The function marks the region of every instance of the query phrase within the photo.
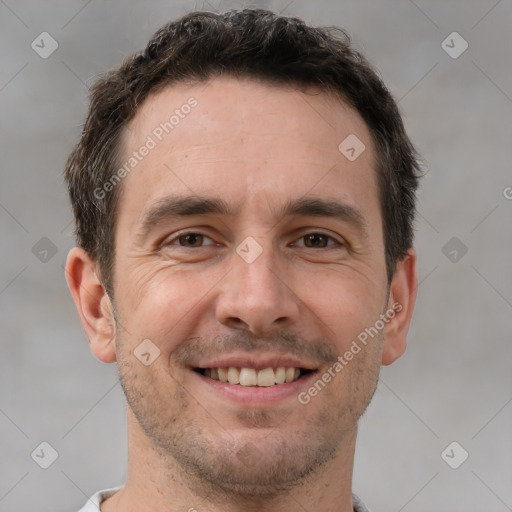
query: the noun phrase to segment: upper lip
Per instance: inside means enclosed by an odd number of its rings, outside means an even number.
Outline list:
[[[313,370],[317,369],[318,365],[312,362],[301,360],[294,356],[287,354],[252,354],[245,353],[237,354],[225,355],[210,359],[198,361],[194,366],[196,368],[209,368],[230,367],[264,369],[264,368],[291,367]]]

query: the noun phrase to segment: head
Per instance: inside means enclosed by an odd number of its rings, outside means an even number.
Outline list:
[[[68,257],[67,277],[94,352],[102,361],[117,362],[134,423],[155,450],[174,459],[182,469],[205,480],[245,492],[270,492],[293,484],[331,461],[372,398],[381,364],[389,364],[403,353],[416,292],[416,256],[412,247],[415,197],[419,174],[416,153],[405,132],[395,101],[368,62],[353,49],[344,31],[313,28],[301,21],[257,9],[222,14],[192,13],[160,29],[144,50],[96,82],[82,137],[69,158],[65,172],[76,221],[78,247]],[[252,399],[211,384],[218,367],[255,368],[301,367],[299,379],[281,386],[273,399],[271,387]],[[332,378],[307,404],[291,398],[310,388],[327,372]],[[247,467],[240,453],[257,454],[259,471]],[[349,350],[354,354],[339,371],[334,363]]]

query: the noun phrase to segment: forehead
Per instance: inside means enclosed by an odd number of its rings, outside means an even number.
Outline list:
[[[205,82],[190,84],[179,83],[168,86],[148,97],[139,108],[135,118],[129,123],[125,132],[125,148],[129,149],[145,139],[151,133],[158,143],[162,142],[177,155],[183,152],[206,150],[209,142],[213,142],[220,146],[226,136],[230,137],[237,136],[239,144],[229,148],[233,152],[247,155],[251,149],[258,151],[254,144],[239,145],[250,137],[252,142],[256,138],[273,142],[279,139],[288,138],[296,141],[299,136],[304,148],[303,152],[295,145],[294,150],[300,154],[309,153],[313,149],[337,150],[341,138],[350,129],[371,144],[368,128],[360,115],[339,98],[332,94],[314,87],[301,90],[284,84],[272,84],[247,78],[215,77]],[[277,146],[270,144],[265,149],[272,151]]]
[[[236,198],[239,204],[264,195],[266,202],[279,202],[279,196],[303,195],[311,191],[323,194],[336,192],[338,197],[358,202],[377,202],[373,144],[366,124],[357,112],[339,99],[317,89],[300,90],[287,86],[278,86],[254,80],[229,77],[217,77],[208,81],[194,84],[173,84],[148,97],[126,129],[122,143],[121,157],[124,164],[131,158],[139,158],[123,182],[121,209],[139,218],[145,204],[177,192]],[[342,151],[352,147],[361,155],[352,161]]]

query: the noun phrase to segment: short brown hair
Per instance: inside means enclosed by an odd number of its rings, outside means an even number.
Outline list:
[[[413,223],[415,212],[415,195],[420,175],[417,154],[405,131],[398,108],[390,93],[365,58],[353,48],[346,32],[338,28],[312,28],[299,19],[280,16],[266,10],[246,9],[217,14],[206,12],[192,12],[160,29],[149,42],[144,50],[127,59],[121,67],[108,73],[96,82],[91,91],[90,107],[81,138],[67,161],[65,173],[75,217],[77,242],[99,265],[103,284],[112,297],[113,287],[112,278],[115,243],[116,208],[122,187],[114,187],[112,191],[99,197],[97,193],[114,176],[119,165],[119,148],[124,127],[136,114],[138,108],[149,95],[167,85],[184,81],[204,81],[219,75],[254,78],[273,84],[296,86],[316,86],[337,96],[357,110],[368,126],[375,146],[388,282],[393,276],[397,262],[405,256],[413,241]]]

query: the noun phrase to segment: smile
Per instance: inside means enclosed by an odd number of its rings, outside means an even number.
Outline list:
[[[229,367],[207,368],[195,368],[195,371],[208,378],[225,383],[235,385],[246,386],[269,387],[276,385],[294,382],[307,374],[311,373],[311,370],[293,367],[278,367],[274,368],[270,367],[259,369],[247,367],[237,367],[231,366]]]

